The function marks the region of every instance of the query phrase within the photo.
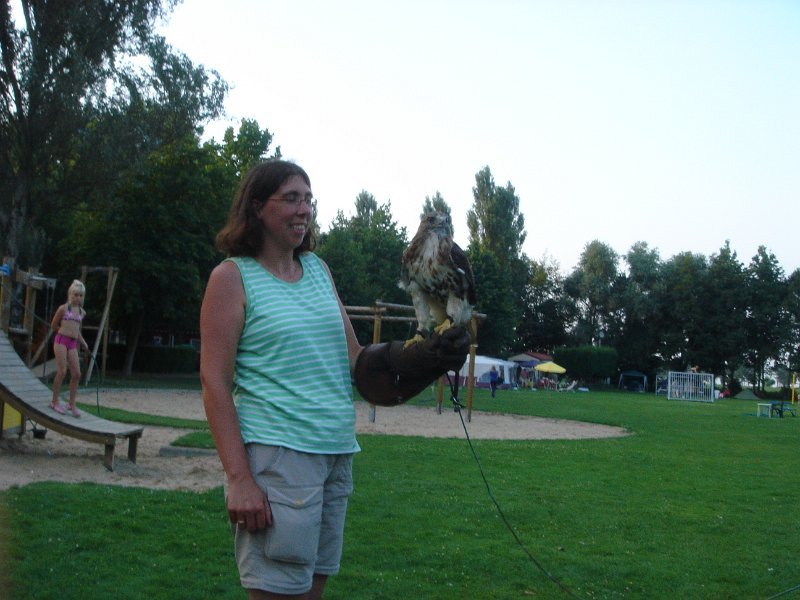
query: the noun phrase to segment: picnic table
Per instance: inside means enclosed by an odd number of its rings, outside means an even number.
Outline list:
[[[789,401],[783,400],[778,401],[772,401],[770,408],[770,416],[777,413],[781,419],[783,418],[785,412],[789,412],[795,417],[797,416],[796,407]]]

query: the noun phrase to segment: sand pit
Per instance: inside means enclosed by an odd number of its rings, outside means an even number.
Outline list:
[[[126,461],[126,443],[122,442],[116,449],[115,472],[109,472],[102,465],[103,447],[60,435],[48,430],[45,439],[33,439],[30,430],[20,439],[15,435],[0,440],[0,489],[36,481],[91,482],[162,489],[204,491],[221,485],[223,477],[221,464],[214,453],[203,452],[188,456],[170,451],[169,444],[187,430],[147,426],[139,443],[137,464]],[[480,412],[474,411],[467,427],[471,439],[579,439],[613,437],[627,435],[627,431],[621,428],[574,421]],[[358,434],[395,435],[453,438],[465,438],[459,414],[445,406],[440,415],[435,408],[408,406],[376,409],[375,422],[370,421],[370,406],[363,402],[356,402]],[[100,407],[115,407],[135,412],[195,419],[205,419],[200,392],[167,390],[100,390]],[[96,395],[92,392],[82,390],[78,401],[94,405]]]

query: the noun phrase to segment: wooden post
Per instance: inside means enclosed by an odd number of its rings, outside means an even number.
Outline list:
[[[105,383],[108,352],[109,333],[110,329],[107,325],[103,330],[103,346],[101,372],[101,381]],[[107,289],[106,291],[108,299],[112,299],[118,273],[118,269],[110,266],[107,281]],[[110,301],[107,305],[110,306]]]
[[[27,345],[25,361],[27,365],[31,365],[35,312],[37,289],[31,285],[26,285],[25,292],[25,297],[23,319],[23,329],[27,335]],[[32,267],[28,272],[28,277],[38,275],[38,270]]]
[[[107,343],[107,336],[104,337],[104,333],[109,314],[112,297],[119,270],[114,267],[108,267],[107,297],[98,329],[98,333],[94,343],[93,355],[96,357],[100,343],[103,337]],[[96,359],[94,361],[90,361],[85,380],[85,384],[88,385]],[[107,344],[104,344],[103,351],[103,370],[102,375],[105,376],[104,372],[107,350]],[[86,267],[82,267],[82,276],[85,272]]]
[[[375,344],[380,343],[382,324],[382,316],[383,310],[378,305],[376,300],[376,305],[374,306],[373,327],[373,334],[372,343]],[[376,406],[370,403],[369,418],[369,422],[374,423],[376,419]]]
[[[475,315],[472,315],[470,322],[470,333],[472,341],[469,353],[469,363],[467,383],[467,419],[470,423],[473,403],[475,359],[477,346],[477,319]]]
[[[10,327],[11,307],[13,289],[11,276],[14,270],[15,262],[13,258],[7,257],[3,260],[2,270],[2,276],[0,276],[0,327],[4,332],[8,332]]]

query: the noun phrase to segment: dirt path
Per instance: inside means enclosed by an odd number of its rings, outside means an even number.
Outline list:
[[[119,445],[116,451],[115,472],[108,472],[102,465],[103,447],[48,431],[44,440],[33,438],[30,431],[19,440],[16,435],[0,440],[0,489],[35,481],[92,482],[162,489],[202,491],[222,485],[223,471],[215,453],[202,452],[189,456],[170,450],[169,443],[185,434],[187,430],[147,426],[139,443],[137,463],[133,464],[125,460],[126,442]],[[581,422],[489,413],[473,412],[471,421],[466,426],[472,439],[577,439],[611,437],[628,434],[624,429]],[[375,409],[375,422],[370,421],[369,404],[357,402],[357,430],[359,434],[377,434],[456,438],[465,438],[459,415],[451,410],[443,410],[439,415],[435,408],[408,406]],[[137,412],[194,419],[205,419],[200,392],[165,390],[108,390],[100,392],[100,407],[112,407]],[[80,403],[95,404],[95,394],[87,391],[79,399]]]

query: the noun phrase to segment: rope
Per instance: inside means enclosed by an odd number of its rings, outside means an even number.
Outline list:
[[[99,393],[100,387],[100,379],[99,375],[96,379],[96,398],[97,416],[99,417],[101,416],[100,411]],[[92,353],[91,355],[91,360],[95,362],[95,367],[97,367],[96,354]]]
[[[11,300],[24,309],[25,308],[25,304],[17,298],[15,294],[11,294]],[[38,316],[34,312],[33,316],[34,320],[40,321],[42,323],[49,326],[50,322]],[[47,304],[51,303],[49,297],[48,300]],[[49,291],[48,294],[49,296]]]
[[[470,449],[477,465],[488,495],[495,507],[502,521],[531,563],[552,582],[560,588],[564,593],[573,598],[580,599],[582,598],[575,593],[549,572],[541,563],[528,549],[524,544],[510,523],[496,498],[493,493],[469,434],[461,411],[464,407],[457,398],[457,382],[454,384],[448,372],[447,377],[451,387],[451,400],[454,406],[454,410],[458,413]]]
[[[796,591],[800,591],[800,585],[798,585],[793,587],[774,595],[766,599],[768,600],[772,600],[788,594]]]
[[[580,597],[550,573],[546,569],[526,547],[508,520],[492,491],[471,439],[461,411],[464,406],[457,398],[458,382],[453,383],[448,372],[448,381],[451,387],[451,401],[454,406],[454,411],[458,413],[470,449],[477,465],[488,495],[495,507],[502,521],[531,563],[535,565],[548,579],[559,587],[564,593],[573,598],[580,599]],[[766,600],[773,600],[791,593],[800,591],[800,584],[788,589],[767,598]]]

